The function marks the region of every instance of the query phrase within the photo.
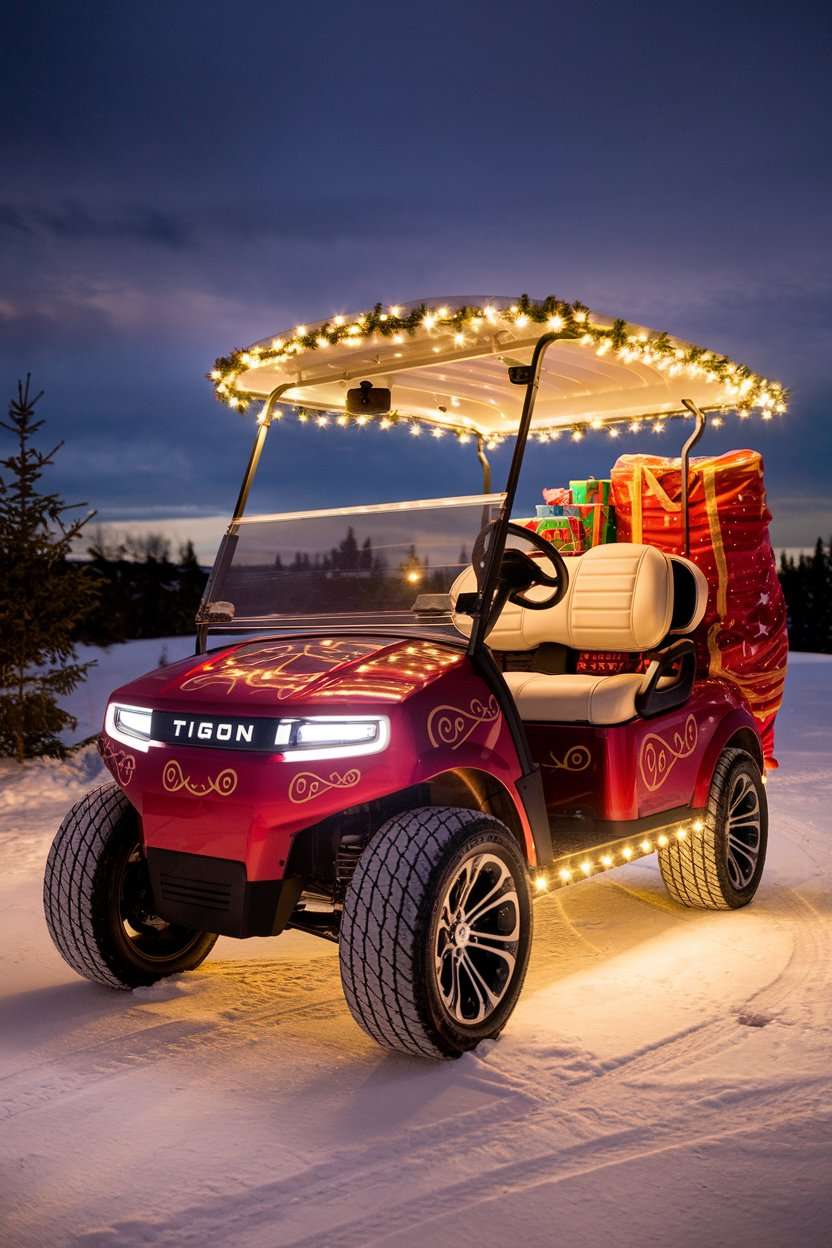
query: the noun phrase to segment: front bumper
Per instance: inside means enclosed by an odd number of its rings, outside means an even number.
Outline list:
[[[170,922],[187,928],[240,938],[277,935],[284,929],[300,895],[302,882],[299,878],[288,877],[281,880],[247,880],[245,862],[152,847],[146,849],[154,906],[160,916]]]

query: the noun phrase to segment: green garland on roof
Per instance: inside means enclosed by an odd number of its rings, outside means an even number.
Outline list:
[[[745,410],[759,404],[784,411],[788,392],[777,383],[762,380],[748,368],[696,345],[677,346],[667,332],[644,335],[619,318],[609,328],[593,324],[589,308],[579,301],[569,302],[551,295],[538,302],[524,294],[508,308],[466,305],[457,308],[431,307],[423,303],[402,315],[395,306],[386,310],[381,303],[354,318],[337,316],[311,329],[301,326],[285,339],[275,338],[269,346],[258,345],[237,349],[217,359],[209,376],[219,399],[237,410],[246,410],[251,397],[235,389],[239,374],[259,365],[277,361],[281,364],[304,352],[322,350],[350,339],[358,343],[377,335],[384,338],[416,334],[419,330],[441,330],[456,334],[505,321],[517,330],[531,322],[546,327],[563,339],[577,339],[605,350],[616,350],[625,359],[655,364],[661,362],[674,371],[696,366],[719,381],[736,386],[736,409]]]

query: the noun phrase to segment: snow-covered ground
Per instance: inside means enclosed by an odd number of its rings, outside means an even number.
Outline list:
[[[754,906],[737,913],[711,914],[680,909],[665,894],[653,859],[539,901],[534,956],[523,999],[503,1038],[454,1063],[431,1066],[381,1052],[353,1024],[341,995],[335,948],[294,932],[274,941],[220,942],[204,968],[186,979],[130,995],[112,993],[77,979],[52,949],[40,914],[40,877],[49,842],[66,806],[93,782],[97,763],[91,750],[64,764],[3,765],[0,778],[0,1242],[6,1248],[82,1245],[391,1246],[528,1244],[812,1247],[832,1243],[832,764],[832,661],[794,656],[779,731],[780,770],[771,780],[772,829],[767,872]],[[85,732],[96,731],[108,689],[158,661],[160,642],[113,648],[75,704]],[[190,643],[167,643],[171,660]]]

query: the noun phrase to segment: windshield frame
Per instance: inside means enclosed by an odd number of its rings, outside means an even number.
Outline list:
[[[200,621],[212,632],[291,631],[381,632],[407,636],[412,630],[437,636],[456,635],[448,591],[469,562],[460,563],[449,550],[463,548],[465,561],[484,525],[495,522],[505,500],[502,492],[266,513],[240,517],[226,536],[203,598]],[[346,528],[346,543],[352,537],[354,563],[337,561],[346,544],[340,526]],[[412,594],[402,599],[398,567],[412,583]]]
[[[504,491],[463,497],[487,505],[495,499],[500,500],[494,537],[490,544],[484,568],[477,572],[478,591],[476,605],[471,609],[472,627],[467,649],[470,656],[481,655],[484,650],[488,612],[486,608],[493,600],[506,540],[506,533],[515,500],[539,384],[542,359],[549,346],[560,338],[556,332],[542,334],[536,343],[530,365],[510,371],[510,383],[526,386],[521,417]],[[238,622],[212,617],[211,610],[216,585],[229,569],[238,541],[241,526],[262,517],[245,517],[245,509],[277,403],[293,383],[287,383],[277,387],[269,396],[258,418],[258,428],[230,523],[222,539],[197,612],[197,654],[206,652],[208,632],[252,632],[297,630],[297,625],[261,617]],[[358,512],[383,512],[391,509],[404,510],[420,503],[434,507],[441,506],[445,500],[440,499],[394,504],[372,504],[354,509]],[[274,513],[272,518],[349,513],[350,508],[336,508],[310,512]],[[405,636],[412,635],[410,626],[395,626],[395,634]],[[384,624],[370,631],[387,635]],[[350,625],[336,624],[337,629],[354,630]],[[414,625],[414,632],[424,632],[424,625]],[[449,498],[448,505],[459,500]]]

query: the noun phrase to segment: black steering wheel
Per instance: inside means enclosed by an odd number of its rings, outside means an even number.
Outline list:
[[[530,610],[546,610],[560,602],[567,591],[569,576],[566,564],[559,550],[542,536],[517,524],[509,523],[505,530],[505,537],[513,536],[526,541],[547,559],[554,568],[554,574],[546,573],[540,562],[524,551],[513,548],[504,549],[501,557],[496,589],[492,603],[487,610],[486,633],[492,629],[507,601]],[[494,521],[480,531],[472,553],[472,562],[479,591],[482,592],[489,555],[489,543],[499,528],[500,521]],[[550,587],[553,592],[539,599],[527,597],[528,590],[539,585]]]

